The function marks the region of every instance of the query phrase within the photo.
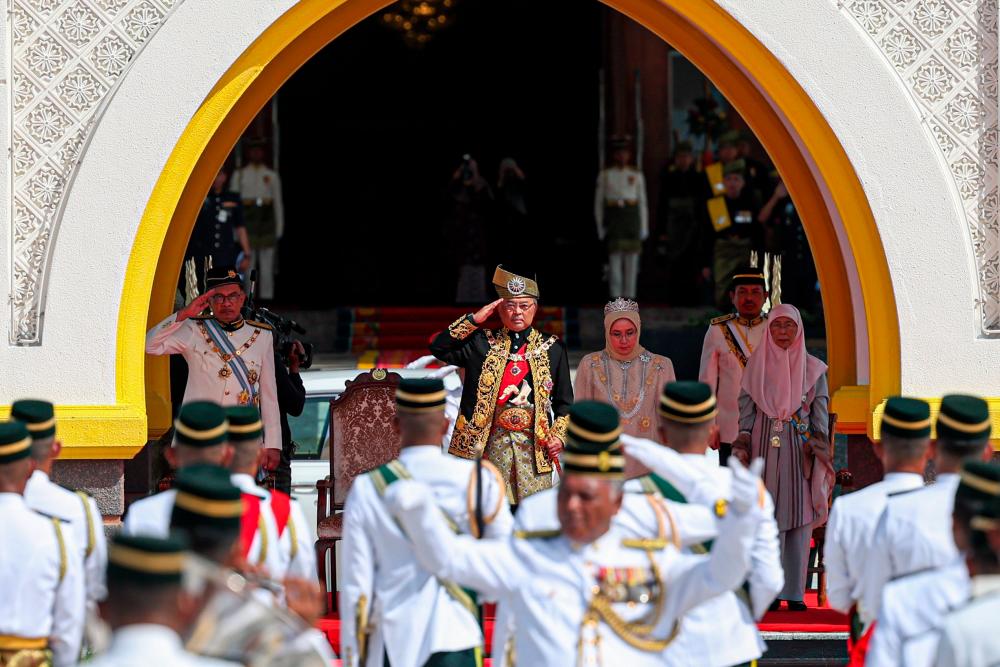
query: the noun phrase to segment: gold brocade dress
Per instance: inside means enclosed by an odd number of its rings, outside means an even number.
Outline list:
[[[605,350],[586,355],[578,366],[574,387],[575,400],[596,400],[610,403],[615,406],[621,416],[621,426],[624,433],[640,438],[657,439],[657,407],[660,393],[664,385],[676,379],[671,359],[639,348],[639,353],[630,361],[616,361]]]

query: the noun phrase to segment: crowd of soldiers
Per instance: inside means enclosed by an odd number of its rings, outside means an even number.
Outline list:
[[[491,656],[495,665],[752,665],[767,649],[756,626],[767,610],[804,611],[809,539],[814,528],[827,523],[825,552],[830,605],[850,614],[852,665],[995,665],[1000,643],[985,627],[1000,604],[1000,465],[990,463],[992,423],[985,400],[967,395],[945,395],[935,417],[925,401],[895,396],[885,402],[877,451],[887,472],[883,481],[832,501],[833,483],[825,365],[805,351],[802,321],[794,307],[780,303],[763,315],[767,284],[758,268],[737,269],[729,296],[737,312],[714,320],[705,339],[700,381],[676,381],[670,360],[641,348],[638,304],[619,298],[605,307],[606,349],[583,357],[573,388],[563,342],[533,327],[540,289],[530,274],[498,267],[493,280],[499,299],[455,321],[430,343],[435,357],[465,372],[454,424],[445,410],[451,396],[440,376],[400,380],[394,397],[399,457],[354,479],[342,518],[339,644],[346,667],[475,667],[485,649],[481,606],[496,603]],[[219,347],[260,339],[258,324],[238,318],[241,283],[223,267],[208,276],[217,283],[204,298],[149,331],[151,351],[188,355],[204,392],[180,407],[167,457],[177,474],[171,489],[134,502],[109,544],[94,500],[55,485],[48,476],[60,449],[53,405],[43,401],[15,401],[10,421],[0,422],[0,503],[4,504],[8,539],[0,553],[0,666],[57,665],[323,665],[333,659],[327,638],[314,627],[325,608],[310,529],[294,498],[258,485],[258,474],[276,447],[268,438],[266,366]],[[934,483],[925,485],[927,462],[933,461]],[[730,454],[722,467],[707,454]],[[484,326],[495,312],[503,326]]]

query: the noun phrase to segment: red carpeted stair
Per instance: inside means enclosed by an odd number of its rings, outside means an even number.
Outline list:
[[[353,354],[359,356],[359,367],[400,367],[426,354],[430,339],[460,317],[468,313],[468,309],[453,307],[399,307],[372,308],[356,307],[337,309],[337,333],[334,348],[336,352]],[[558,335],[572,347],[579,345],[579,329],[577,308],[542,306],[536,316],[536,323],[543,332]],[[486,325],[492,327],[499,326],[499,320],[494,316]]]

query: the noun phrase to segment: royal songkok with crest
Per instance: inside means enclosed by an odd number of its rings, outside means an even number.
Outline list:
[[[987,403],[982,399],[974,396],[964,395],[948,395],[943,397],[938,417],[936,423],[936,434],[938,439],[954,442],[968,442],[972,444],[985,444],[991,435],[992,424]]]
[[[240,490],[232,484],[229,471],[221,467],[208,464],[199,464],[182,468],[177,474],[175,485],[176,493],[170,526],[188,530],[194,527],[209,527],[238,530],[244,509]]]
[[[220,444],[226,441],[228,437],[228,423],[225,410],[218,404],[207,401],[197,401],[183,405],[175,422],[175,439],[177,443],[198,448],[208,447]]]
[[[766,288],[766,280],[762,270],[754,267],[742,267],[735,272],[730,281],[730,290],[733,291],[740,285],[757,285]]]
[[[263,435],[263,426],[259,410],[253,404],[243,406],[231,406],[224,409],[228,422],[228,441],[233,442],[242,442],[261,439]]]
[[[25,400],[15,401],[11,407],[11,418],[24,424],[33,440],[43,440],[54,436],[56,431],[56,423],[53,404],[43,400]]]
[[[0,422],[0,465],[13,463],[29,456],[32,440],[26,427],[23,423],[15,421]]]
[[[896,396],[888,398],[881,422],[881,432],[902,438],[925,438],[930,436],[931,426],[930,407],[925,401],[907,397]]]
[[[562,456],[563,467],[566,473],[600,477],[610,479],[624,479],[625,459],[621,449],[620,439],[621,431],[618,411],[610,405],[596,401],[579,401],[570,408],[565,449]]]
[[[132,536],[120,533],[113,538],[109,546],[107,571],[108,579],[113,582],[126,580],[142,584],[175,584],[181,581],[187,557],[187,540],[179,534],[171,534],[164,538],[141,535]]]
[[[205,279],[206,290],[208,290],[230,284],[242,287],[242,279],[234,267],[228,266],[209,269],[206,273]]]
[[[679,381],[667,383],[662,391],[658,412],[661,416],[669,420],[685,424],[698,424],[713,420],[717,416],[718,411],[716,398],[708,384],[695,381]]]
[[[521,297],[530,297],[538,299],[540,294],[536,279],[529,278],[504,268],[503,265],[498,265],[493,276],[493,284],[499,296],[505,299],[511,299]]]
[[[439,411],[444,411],[447,394],[442,379],[424,378],[422,379],[404,379],[400,381],[396,391],[396,403],[398,411],[406,413],[417,413]]]

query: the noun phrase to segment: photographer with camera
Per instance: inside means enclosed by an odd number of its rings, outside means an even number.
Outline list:
[[[184,394],[184,402],[204,400],[227,406],[253,404],[259,408],[263,421],[265,455],[262,466],[269,471],[277,469],[281,456],[281,428],[275,374],[275,344],[271,324],[244,318],[242,310],[247,298],[240,277],[234,267],[211,268],[206,274],[206,292],[147,332],[146,353],[154,355],[182,354],[188,366],[188,378]]]

